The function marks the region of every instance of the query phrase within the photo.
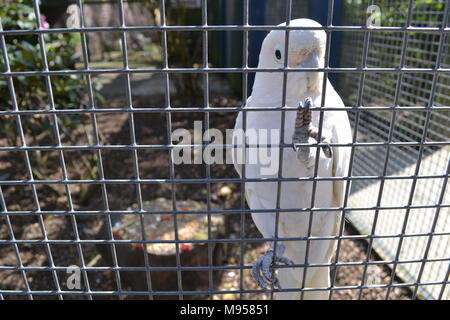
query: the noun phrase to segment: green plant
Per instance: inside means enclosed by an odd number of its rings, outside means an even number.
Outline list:
[[[23,36],[9,36],[5,38],[10,67],[12,71],[36,71],[43,70],[43,60],[41,56],[38,35],[25,35]],[[69,32],[69,34],[44,34],[46,56],[49,70],[59,70],[74,69],[78,59],[77,48],[80,42],[80,36]],[[15,92],[18,108],[22,110],[50,108],[50,100],[44,77],[21,76],[13,78]],[[79,108],[82,103],[84,91],[86,87],[83,78],[73,75],[51,78],[51,87],[53,95],[53,99],[56,109]],[[4,30],[20,30],[36,28],[36,19],[31,0],[18,0],[14,2],[6,0],[0,8],[0,20]],[[13,104],[6,78],[0,78],[0,109],[11,109]],[[38,137],[43,131],[48,130],[48,126],[45,122],[43,117],[30,117],[31,124],[27,127],[31,137]],[[0,132],[12,126],[3,123],[11,119],[0,118],[1,127]],[[1,132],[8,137],[11,144],[15,144],[12,132]],[[48,28],[45,16],[41,15],[42,28]],[[79,122],[67,123],[73,129],[81,124]],[[5,61],[1,59],[0,68],[6,70]]]
[[[49,82],[51,86],[50,90],[45,76],[25,76],[13,77],[13,82],[17,107],[21,110],[37,110],[50,109],[53,103],[56,109],[82,108],[85,103],[86,89],[86,81],[82,76],[73,75],[51,76]],[[73,145],[77,144],[77,136],[88,133],[82,131],[84,115],[70,115],[58,114],[56,124],[53,117],[35,114],[30,116],[23,116],[21,120],[25,135],[28,144],[39,145],[50,143],[56,143],[54,133],[55,125],[59,128],[61,140],[66,141]],[[81,41],[79,34],[74,33],[58,34],[52,33],[43,35],[47,63],[49,71],[76,69],[76,64],[80,58],[78,53]],[[39,36],[35,35],[5,36],[7,54],[11,71],[39,71],[44,69],[43,57],[41,55]],[[4,30],[29,30],[37,27],[37,23],[32,0],[3,0],[0,9],[0,24]],[[13,146],[19,145],[16,123],[17,118],[13,116],[0,116],[0,139],[5,137],[7,144]],[[82,179],[96,179],[96,158],[94,154],[82,156],[80,160],[80,171],[76,174]],[[47,170],[45,165],[48,159],[49,153],[35,152],[32,159],[33,174],[40,179],[44,179],[50,174]],[[0,110],[12,110],[14,104],[11,93],[11,89],[6,78],[0,78]],[[6,62],[0,54],[0,72],[6,71]],[[42,28],[49,28],[45,15],[41,15]],[[99,87],[94,84],[97,98],[102,102],[103,98],[97,92]],[[23,166],[22,161],[17,161],[16,166]],[[68,161],[76,162],[78,159],[69,159]]]

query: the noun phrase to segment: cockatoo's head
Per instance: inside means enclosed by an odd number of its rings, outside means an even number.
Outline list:
[[[286,32],[283,30],[272,30],[266,37],[263,42],[259,58],[258,68],[283,68],[285,65],[285,60],[287,57],[287,65],[291,68],[324,68],[324,60],[326,37],[325,31],[321,30],[289,30],[289,45],[287,55],[285,51]],[[320,90],[323,77],[323,73],[319,72],[289,72],[287,84],[287,100],[297,99],[303,96],[307,91]],[[272,94],[276,91],[282,92],[283,80],[283,72],[273,72],[271,73],[261,72],[257,74],[253,94],[258,87],[265,86],[264,83],[268,83],[270,87],[261,90],[270,90]],[[290,22],[290,26],[303,27],[322,27],[316,21],[308,19],[297,19]],[[284,26],[284,23],[278,26]]]

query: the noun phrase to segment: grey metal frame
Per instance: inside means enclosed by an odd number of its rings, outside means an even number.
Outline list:
[[[436,222],[441,210],[450,208],[450,204],[443,203],[450,167],[441,175],[420,175],[419,171],[424,148],[428,146],[444,147],[450,145],[450,140],[426,141],[427,132],[433,111],[450,111],[450,106],[433,106],[438,75],[450,73],[450,68],[443,68],[440,62],[450,30],[448,23],[450,0],[446,4],[442,27],[415,27],[411,25],[413,5],[410,0],[406,26],[399,27],[333,26],[334,0],[328,0],[328,17],[327,26],[302,28],[291,26],[292,0],[286,0],[286,27],[249,25],[249,0],[244,0],[244,25],[208,25],[207,0],[202,0],[202,26],[166,26],[165,0],[160,1],[161,26],[126,26],[124,16],[124,0],[118,0],[120,27],[84,27],[83,0],[75,0],[80,9],[80,27],[43,29],[39,18],[36,30],[3,30],[0,20],[0,45],[6,72],[0,72],[0,78],[6,78],[13,106],[12,110],[0,110],[0,116],[14,116],[20,140],[20,146],[0,146],[0,151],[18,151],[23,153],[28,177],[22,180],[0,180],[0,215],[5,217],[9,240],[0,240],[0,245],[12,245],[18,262],[17,266],[0,266],[0,271],[11,270],[20,272],[25,285],[25,290],[0,290],[0,300],[11,294],[24,295],[30,299],[38,295],[55,295],[61,300],[66,295],[84,295],[90,300],[94,296],[115,295],[121,297],[125,295],[146,295],[151,300],[155,296],[178,295],[180,299],[187,295],[205,294],[209,296],[228,293],[239,294],[265,292],[261,290],[246,290],[243,283],[244,271],[252,268],[244,263],[244,243],[249,242],[306,241],[306,263],[294,266],[305,269],[303,280],[309,268],[328,266],[363,266],[364,270],[360,285],[340,287],[336,286],[336,272],[332,276],[330,288],[309,288],[283,289],[283,291],[300,291],[302,299],[305,291],[328,290],[330,300],[336,290],[359,290],[360,299],[363,289],[387,288],[386,300],[393,287],[413,287],[415,297],[419,286],[441,285],[441,298],[449,281],[450,257],[428,258],[428,250],[433,236],[450,236],[450,231],[435,232]],[[246,178],[244,166],[241,178],[211,178],[210,166],[206,166],[206,179],[176,179],[174,173],[173,150],[184,147],[173,145],[169,138],[166,144],[154,145],[138,145],[136,141],[134,115],[141,113],[165,112],[167,138],[172,130],[172,113],[177,112],[204,112],[204,126],[208,130],[210,112],[243,111],[245,131],[249,72],[284,72],[282,106],[270,109],[282,112],[282,134],[284,130],[285,112],[294,109],[286,106],[286,80],[289,72],[323,72],[326,77],[330,73],[353,73],[359,75],[358,105],[341,108],[325,107],[326,81],[322,85],[322,105],[311,109],[320,111],[319,142],[322,130],[323,112],[327,110],[344,110],[355,112],[353,140],[350,144],[330,144],[337,147],[351,146],[351,164],[346,177],[326,178],[317,176],[318,160],[317,156],[313,177],[295,178],[282,178],[282,166],[277,178],[256,179]],[[286,53],[289,46],[289,31],[299,29],[321,29],[327,33],[325,67],[316,69],[288,68],[286,58],[282,69],[257,69],[248,67],[248,53],[249,31],[286,30]],[[221,182],[244,184],[251,181],[278,182],[275,237],[271,238],[246,238],[244,230],[245,215],[255,212],[273,212],[273,210],[250,210],[245,207],[244,188],[241,188],[241,209],[219,210],[211,208],[211,184]],[[177,209],[175,190],[178,184],[205,183],[207,190],[207,210],[189,211],[189,214],[208,214],[208,240],[179,240],[177,216],[187,213]],[[368,207],[348,207],[350,185],[346,188],[343,206],[338,208],[315,208],[315,193],[317,181],[330,181],[334,180],[364,180],[381,181],[376,205]],[[170,184],[175,240],[154,240],[146,238],[144,216],[165,212],[144,210],[141,188],[143,184]],[[107,184],[128,184],[135,185],[137,210],[126,211],[140,216],[141,240],[121,240],[113,238],[111,216],[125,213],[121,211],[110,210],[106,188]],[[44,37],[47,33],[80,33],[82,42],[83,69],[52,71],[48,68]],[[167,31],[201,31],[203,43],[203,63],[201,68],[169,68],[167,50]],[[128,61],[126,32],[157,31],[162,33],[163,68],[130,69]],[[243,63],[241,68],[213,68],[208,66],[208,31],[243,31]],[[123,67],[119,69],[91,69],[88,55],[87,32],[121,32]],[[59,110],[55,108],[50,78],[55,75],[82,75],[86,79],[89,102],[88,108]],[[131,94],[131,75],[136,73],[163,73],[165,78],[165,108],[134,109]],[[5,36],[38,35],[43,70],[17,72],[10,69]],[[209,77],[210,73],[241,73],[243,78],[243,106],[212,109],[209,104]],[[336,68],[329,66],[331,36],[337,31],[359,32],[364,35],[362,67]],[[204,91],[204,106],[172,109],[169,88],[169,76],[176,73],[199,73],[203,75]],[[400,32],[403,36],[402,54],[399,67],[368,67],[367,62],[372,31]],[[76,245],[85,288],[84,292],[61,290],[57,272],[68,269],[54,264],[50,244],[71,244]],[[435,67],[426,68],[404,67],[408,36],[410,32],[439,34],[440,40]],[[91,76],[106,73],[125,75],[127,104],[120,108],[96,108]],[[45,110],[19,110],[13,80],[20,76],[41,76],[45,79],[50,108]],[[385,73],[398,75],[394,105],[385,107],[368,107],[363,105],[363,94],[366,75],[372,73]],[[94,144],[85,146],[61,145],[57,116],[64,114],[89,114],[93,129]],[[127,145],[100,145],[96,115],[104,113],[127,113],[132,141]],[[433,74],[431,94],[427,106],[399,106],[399,94],[403,76],[409,73]],[[386,111],[392,113],[387,142],[357,142],[360,114],[365,111]],[[68,178],[64,156],[66,150],[91,150],[96,152],[100,179],[77,180]],[[426,121],[420,142],[393,142],[393,132],[397,111],[427,111]],[[53,146],[28,146],[25,137],[21,117],[27,115],[51,115],[54,136],[57,144]],[[137,152],[150,149],[169,150],[169,179],[145,179],[140,177]],[[313,194],[309,208],[286,209],[280,208],[281,181],[313,181]],[[352,176],[355,148],[386,147],[383,171],[381,175]],[[132,152],[134,177],[126,179],[105,179],[102,156],[104,150],[128,150]],[[36,180],[33,175],[29,151],[58,151],[62,179]],[[411,175],[388,175],[387,170],[390,150],[397,147],[419,147],[419,156],[415,172]],[[101,184],[103,210],[75,210],[72,201],[70,184]],[[305,237],[283,238],[278,236],[279,213],[294,212],[309,213],[309,232]],[[64,186],[69,208],[65,210],[45,211],[40,209],[36,186],[41,184],[59,184]],[[94,240],[80,240],[77,227],[77,216],[103,214],[107,219],[108,239]],[[412,179],[412,183],[408,204],[403,206],[382,206],[381,201],[385,180]],[[8,211],[1,187],[13,185],[30,186],[36,210]],[[211,235],[211,215],[240,214],[240,237],[236,239],[213,239]],[[376,210],[372,233],[368,235],[343,235],[346,212]],[[316,237],[311,234],[314,212],[335,211],[343,217],[338,236]],[[52,240],[47,238],[43,217],[47,215],[69,215],[76,236],[75,240]],[[438,203],[429,205],[413,205],[413,198],[416,182],[421,179],[440,179],[444,181]],[[376,235],[377,215],[381,210],[407,209],[401,234]],[[37,216],[43,236],[42,240],[16,240],[10,216]],[[152,267],[145,249],[151,243],[173,243],[176,248],[176,267]],[[208,243],[208,266],[181,266],[179,246],[184,243]],[[83,257],[82,244],[109,244],[114,265],[106,267],[87,267]],[[115,245],[124,243],[143,243],[144,267],[119,267]],[[320,264],[308,263],[310,241],[337,239],[337,251],[335,259],[330,263]],[[431,231],[424,233],[407,234],[406,227],[410,210],[419,208],[436,209]],[[225,266],[213,266],[212,243],[238,243],[240,247],[239,265]],[[341,242],[346,239],[368,240],[367,260],[358,262],[339,262]],[[23,266],[19,249],[20,244],[44,244],[49,263],[48,267]],[[389,261],[369,261],[375,238],[400,238],[396,258]],[[427,248],[422,259],[400,260],[399,256],[403,239],[410,237],[428,237]],[[114,271],[117,291],[91,291],[87,271]],[[209,288],[203,291],[184,291],[181,271],[200,270],[208,271]],[[153,291],[150,271],[177,271],[178,291]],[[238,290],[214,290],[213,270],[239,270],[240,281]],[[145,271],[148,291],[127,291],[122,288],[120,271]],[[390,283],[385,285],[366,285],[365,278],[368,266],[375,265],[393,265]],[[446,278],[439,282],[421,282],[425,262],[449,261]],[[27,278],[27,271],[48,271],[52,272],[54,289],[43,291],[31,290]],[[399,263],[422,263],[419,275],[415,283],[392,283]],[[284,148],[292,148],[282,136],[279,143],[281,160]],[[35,16],[40,17],[38,0],[33,0]],[[192,144],[192,148],[205,148],[207,144]],[[252,111],[267,111],[269,108],[252,108]],[[307,144],[320,147],[323,143]],[[233,145],[222,144],[229,148]]]

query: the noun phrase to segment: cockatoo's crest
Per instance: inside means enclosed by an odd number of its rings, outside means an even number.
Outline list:
[[[285,50],[286,30],[272,30],[265,38],[262,45],[259,58],[258,68],[283,68],[287,57],[287,64],[289,68],[323,68],[326,39],[326,33],[322,30],[290,30],[289,33],[288,53],[286,57]],[[283,72],[257,72],[252,94],[253,99],[257,100],[258,104],[276,105],[281,103],[283,87]],[[297,103],[307,90],[310,91],[319,90],[323,77],[322,73],[318,72],[289,72],[287,79],[287,94],[286,98],[287,102]],[[291,21],[290,26],[301,27],[321,27],[321,25],[315,21],[308,19],[297,19]],[[267,83],[270,83],[270,95],[267,95]],[[287,25],[284,23],[278,26],[282,26]]]
[[[308,55],[315,51],[319,60],[323,61],[326,41],[326,33],[322,30],[289,30],[289,37],[288,65],[293,68],[298,66],[301,62],[307,59]],[[263,42],[260,53],[259,68],[272,68],[283,67],[285,62],[285,50],[286,30],[272,30],[266,37]],[[321,27],[321,25],[314,20],[306,19],[297,19],[291,21],[290,26],[295,27]],[[287,23],[283,23],[277,26],[285,26]],[[275,52],[279,50],[280,56]]]

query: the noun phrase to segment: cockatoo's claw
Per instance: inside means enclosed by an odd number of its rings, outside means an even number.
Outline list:
[[[303,146],[300,144],[305,144],[309,142],[309,138],[313,138],[318,141],[318,129],[311,124],[312,120],[312,113],[310,109],[313,103],[311,98],[306,98],[304,102],[300,102],[296,120],[294,133],[292,141],[293,143],[293,150],[298,153],[297,158],[301,161],[308,162],[312,156],[309,146]],[[322,150],[327,158],[332,158],[332,151],[330,145],[322,146]],[[320,138],[321,142],[328,141],[325,136]]]
[[[276,278],[272,278],[272,274],[270,268],[272,264],[273,258],[273,251],[270,252],[270,254],[269,251],[265,253],[263,256],[263,260],[261,266],[261,271],[264,278],[266,282],[270,284],[274,284],[276,282]]]
[[[261,288],[265,289],[268,285],[272,285],[278,289],[282,289],[277,278],[273,276],[270,269],[273,265],[277,263],[281,263],[287,265],[292,265],[293,263],[290,259],[280,256],[274,256],[274,250],[270,249],[263,255],[257,259],[253,265],[252,272],[253,277]]]
[[[309,109],[311,103],[310,99],[307,98],[304,103],[300,102],[295,123],[295,128],[292,140],[293,144],[293,148],[295,152],[298,152],[298,156],[300,160],[308,158],[309,152],[309,147],[305,146],[300,146],[300,144],[308,143],[310,135],[310,129],[312,117],[311,111]]]
[[[326,144],[324,145],[322,145],[322,150],[327,158],[331,158],[332,156],[332,150],[330,146],[329,145],[329,139],[326,138],[328,137],[322,136],[321,138],[321,142]],[[309,132],[310,132],[310,136],[318,141],[318,132],[317,128],[313,127],[312,127]]]
[[[326,146],[322,146],[322,150],[327,158],[331,158],[332,156],[332,150],[330,146],[328,145],[324,145]]]
[[[307,97],[304,102],[304,106],[307,110],[308,109],[313,105],[313,102],[311,97]]]
[[[285,257],[279,257],[278,256],[277,261],[286,265],[293,265],[294,263],[293,261]]]
[[[304,102],[300,102],[295,123],[295,128],[292,141],[293,141],[293,145],[294,151],[298,152],[298,156],[299,160],[307,160],[309,153],[309,147],[305,146],[300,146],[300,144],[304,144],[308,142],[310,135],[312,115],[311,111],[309,109],[312,103],[311,99],[307,98]]]
[[[264,289],[267,287],[267,284],[263,277],[265,277],[264,273],[260,271],[262,271],[265,258],[266,259],[271,259],[265,255],[267,254],[265,254],[257,259],[253,265],[252,270],[252,275],[253,277],[256,281],[259,287],[260,287]],[[261,273],[264,275],[262,276],[261,277]]]

